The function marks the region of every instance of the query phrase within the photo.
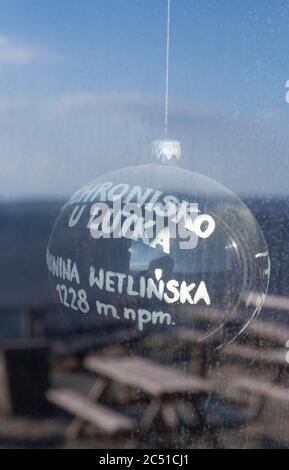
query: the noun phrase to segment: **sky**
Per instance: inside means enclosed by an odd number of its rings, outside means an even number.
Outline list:
[[[66,197],[95,176],[121,167],[149,161],[151,140],[163,137],[166,27],[166,0],[0,0],[0,200]],[[171,40],[169,122],[169,137],[181,140],[183,152],[182,166],[203,173],[223,183],[233,191],[242,194],[288,195],[289,191],[288,178],[289,152],[289,104],[285,101],[286,83],[289,78],[289,0],[171,0]]]

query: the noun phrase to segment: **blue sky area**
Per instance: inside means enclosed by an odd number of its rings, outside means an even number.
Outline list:
[[[99,174],[121,166],[145,161],[150,140],[162,134],[165,56],[166,0],[0,0],[0,161],[2,165],[0,180],[0,198],[5,200],[16,197],[56,197],[66,195]],[[170,88],[170,136],[182,139],[184,154],[184,165],[213,177],[240,193],[287,194],[289,104],[285,102],[285,84],[289,77],[289,0],[172,0]]]

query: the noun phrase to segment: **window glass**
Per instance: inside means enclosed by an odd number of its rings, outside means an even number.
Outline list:
[[[191,448],[288,448],[289,279],[287,230],[289,223],[288,184],[289,56],[288,0],[193,0],[128,0],[70,1],[0,0],[1,16],[0,43],[0,391],[0,417],[10,425],[0,430],[0,447]],[[140,236],[116,231],[133,228],[140,230]],[[177,212],[172,216],[165,212],[168,202]],[[139,210],[136,219],[131,219],[131,210]],[[164,225],[159,233],[155,224],[157,220]],[[172,237],[170,230],[177,225],[178,233]],[[101,417],[110,412],[109,424]]]

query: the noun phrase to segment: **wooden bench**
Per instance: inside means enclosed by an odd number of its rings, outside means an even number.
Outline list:
[[[121,431],[127,431],[133,428],[133,421],[128,417],[105,406],[98,403],[94,403],[91,399],[85,397],[78,393],[69,389],[50,389],[47,393],[47,397],[50,402],[74,415],[81,419],[81,423],[86,422],[91,424],[101,431],[109,435],[111,435]],[[80,429],[77,425],[77,429],[68,428],[66,435],[69,438],[75,438]]]
[[[104,378],[111,383],[118,383],[139,391],[147,395],[149,402],[140,420],[139,425],[139,430],[148,430],[159,414],[161,416],[166,425],[172,426],[172,424],[176,425],[175,407],[177,396],[188,397],[191,404],[195,409],[200,424],[204,423],[204,417],[201,412],[199,406],[199,399],[217,390],[215,382],[211,380],[184,374],[180,371],[174,368],[165,366],[161,364],[155,364],[148,360],[138,357],[104,358],[94,356],[90,356],[84,362],[85,367],[99,376]]]
[[[289,402],[289,391],[287,388],[277,385],[247,377],[237,379],[233,381],[232,387],[247,392],[265,399],[282,402]]]

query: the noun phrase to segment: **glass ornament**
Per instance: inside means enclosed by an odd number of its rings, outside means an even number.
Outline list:
[[[132,325],[142,334],[154,331],[182,328],[200,332],[199,339],[204,341],[214,337],[219,345],[234,339],[260,311],[267,291],[270,271],[270,266],[267,245],[259,225],[250,211],[240,198],[220,184],[205,176],[181,168],[176,164],[180,157],[180,142],[167,140],[153,142],[153,161],[149,164],[120,169],[97,178],[74,194],[62,209],[53,227],[47,251],[47,262],[52,287],[61,309],[77,312],[81,315],[90,316],[96,324]]]

